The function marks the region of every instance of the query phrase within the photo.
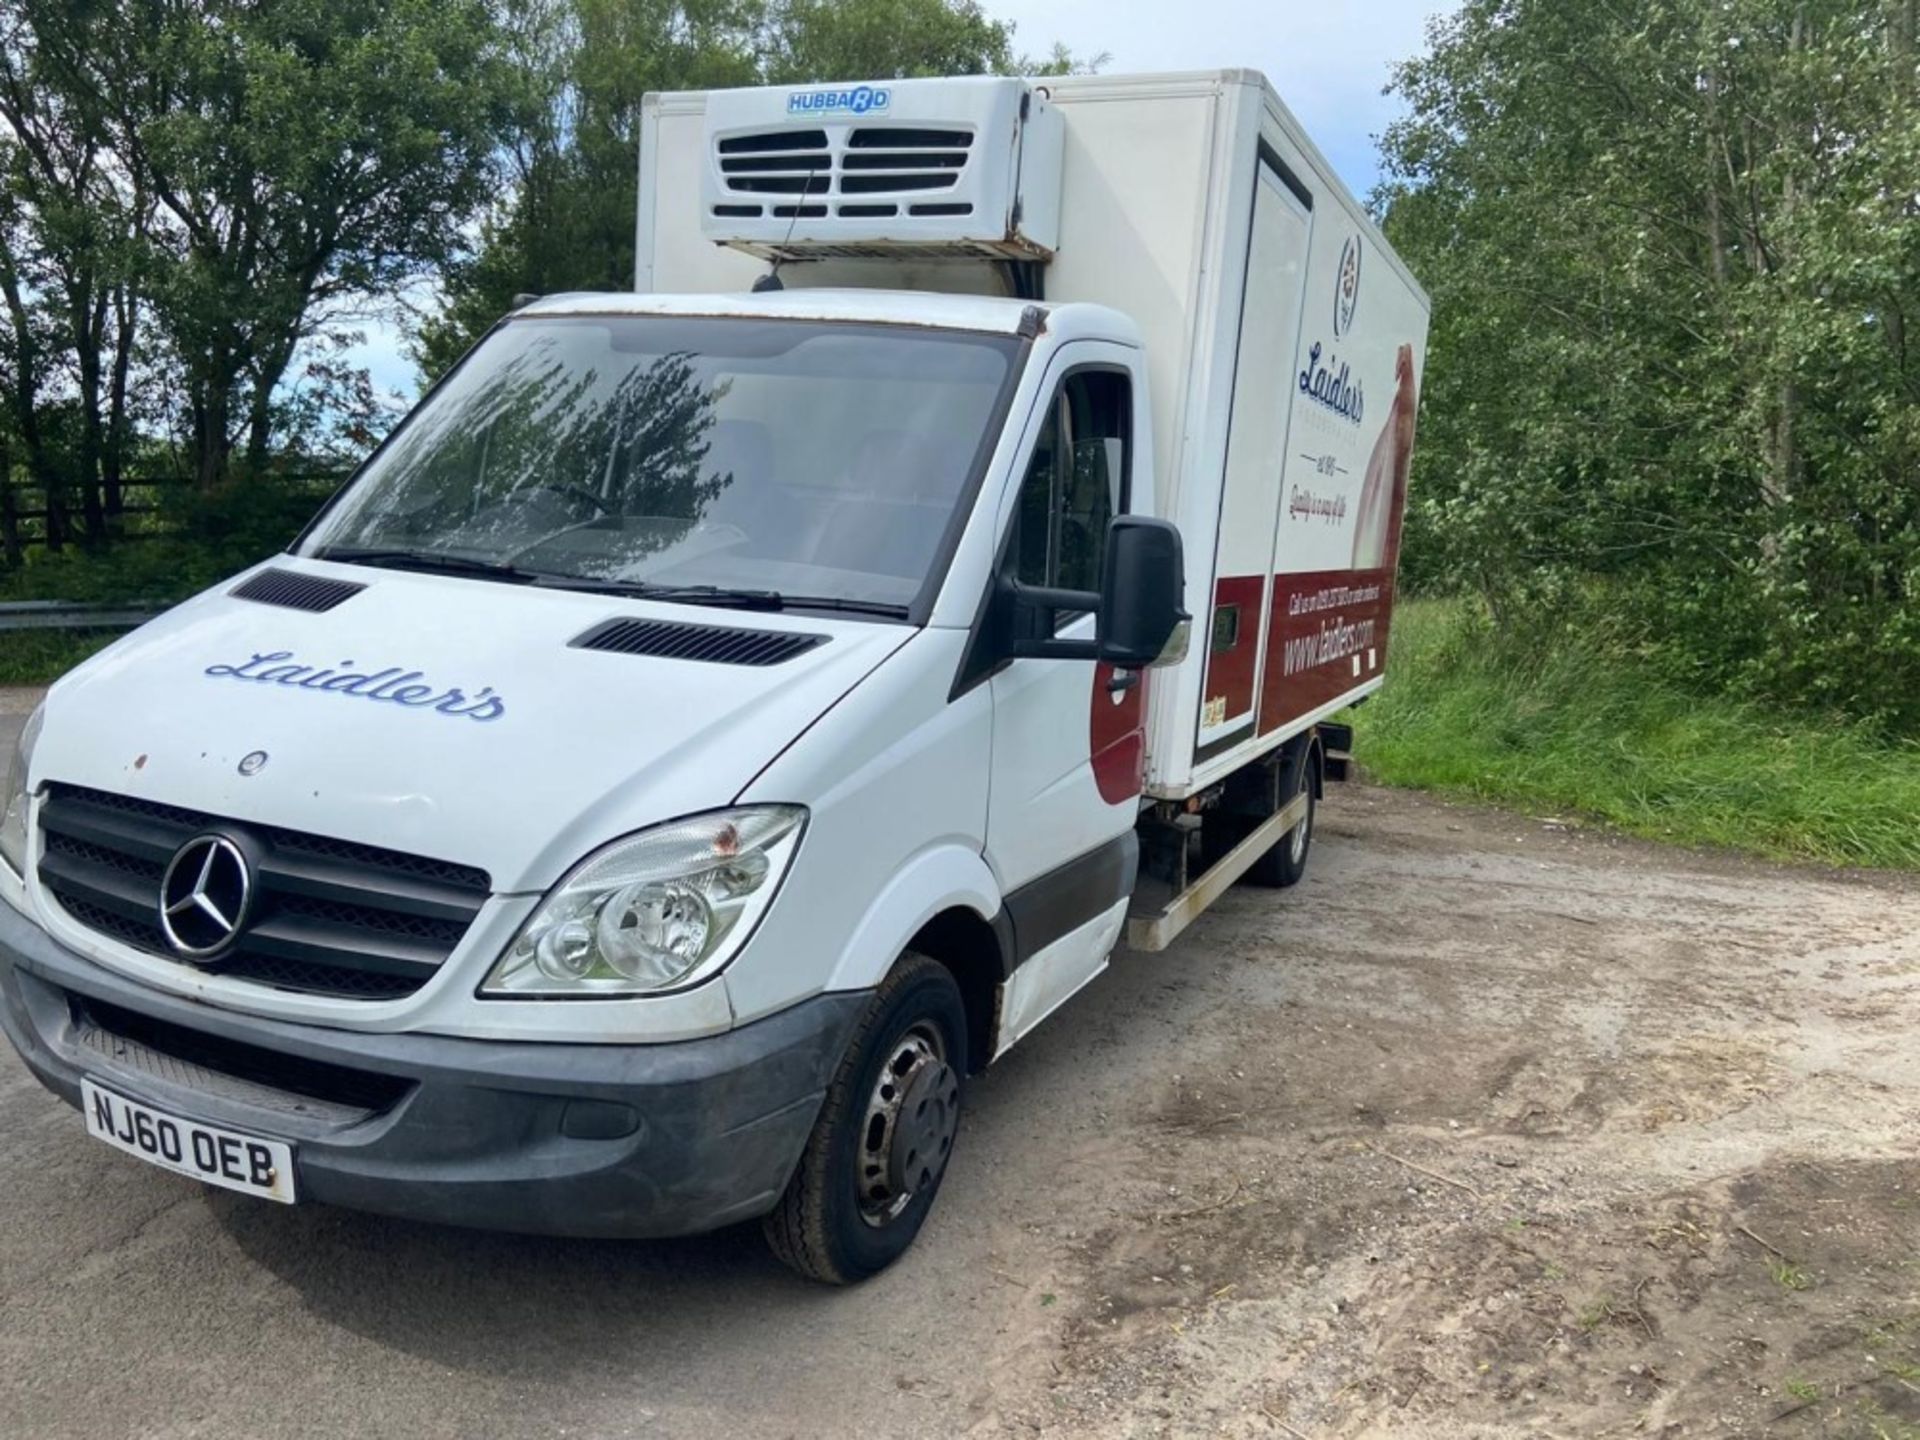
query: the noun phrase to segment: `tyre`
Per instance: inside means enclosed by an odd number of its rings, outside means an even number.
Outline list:
[[[1311,743],[1298,746],[1281,763],[1279,790],[1283,805],[1304,791],[1307,801],[1306,815],[1257,860],[1241,877],[1243,883],[1272,887],[1294,886],[1304,875],[1311,848],[1317,805],[1315,774],[1316,747]],[[1263,822],[1259,817],[1214,813],[1207,816],[1202,827],[1203,853],[1208,866],[1217,862]]]
[[[877,990],[850,1039],[795,1172],[779,1202],[763,1221],[768,1244],[781,1260],[805,1277],[831,1284],[850,1284],[875,1274],[898,1258],[914,1240],[939,1190],[956,1136],[966,1062],[966,1016],[960,992],[947,967],[926,956],[908,951]]]

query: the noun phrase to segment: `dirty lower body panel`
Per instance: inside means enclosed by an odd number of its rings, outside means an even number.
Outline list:
[[[721,1036],[659,1045],[583,1045],[482,1041],[437,1036],[364,1034],[228,1014],[148,990],[73,955],[7,907],[0,906],[0,1023],[37,1078],[71,1104],[80,1105],[83,1079],[156,1111],[292,1146],[298,1198],[434,1222],[534,1233],[639,1237],[696,1233],[764,1213],[777,1200],[803,1147],[844,1042],[867,997],[859,992],[824,995]]]

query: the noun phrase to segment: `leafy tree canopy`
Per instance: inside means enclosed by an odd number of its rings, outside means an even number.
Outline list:
[[[1471,0],[1431,31],[1431,53],[1399,68],[1396,85],[1410,112],[1383,137],[1389,178],[1376,198],[1392,240],[1433,293],[1434,316],[1406,556],[1410,583],[1476,588],[1509,627],[1602,626],[1690,682],[1848,709],[1906,729],[1920,727],[1920,371],[1907,331],[1920,317],[1920,108],[1916,104],[1914,0]]]
[[[174,429],[202,486],[219,487],[241,458],[250,471],[264,466],[281,411],[281,384],[300,344],[444,264],[490,185],[492,160],[510,118],[511,80],[495,15],[482,0],[16,0],[0,16],[0,281],[12,326],[4,377],[29,473],[56,511],[73,491],[83,495],[89,536],[111,509],[136,418]],[[65,406],[80,411],[73,444],[56,446],[45,421]]]
[[[510,152],[509,185],[481,224],[479,243],[447,272],[444,301],[418,330],[417,357],[430,375],[442,372],[523,293],[630,288],[633,274],[640,100],[649,91],[831,80],[959,74],[1057,72],[1083,64],[1061,49],[1038,62],[1015,54],[1012,27],[989,17],[975,0],[537,0],[515,8],[512,44],[521,80],[519,124]]]

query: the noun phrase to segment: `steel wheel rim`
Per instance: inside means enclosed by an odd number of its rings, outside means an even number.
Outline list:
[[[1297,793],[1307,795],[1307,809],[1290,833],[1290,855],[1292,863],[1297,867],[1305,860],[1313,817],[1313,803],[1311,793],[1311,778],[1303,768],[1301,788]]]

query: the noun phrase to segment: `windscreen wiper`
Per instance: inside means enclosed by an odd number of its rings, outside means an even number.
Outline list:
[[[701,604],[727,608],[777,610],[784,607],[784,597],[771,590],[731,588],[708,585],[669,585],[650,582],[543,574],[534,581],[542,587],[656,600],[668,603]]]
[[[821,610],[872,615],[887,618],[906,619],[910,613],[907,604],[837,597],[782,594],[781,598],[785,608],[801,610]]]
[[[466,575],[529,584],[544,577],[538,572],[525,570],[509,563],[462,556],[454,553],[420,548],[334,546],[316,552],[315,558],[347,563],[414,571]]]
[[[670,603],[704,605],[747,610],[823,610],[874,615],[889,618],[906,618],[908,611],[905,605],[836,597],[795,595],[773,590],[702,585],[671,585],[654,582],[551,575],[539,575],[533,582],[544,587],[621,595]]]

